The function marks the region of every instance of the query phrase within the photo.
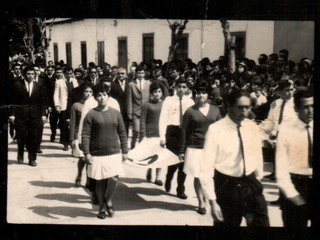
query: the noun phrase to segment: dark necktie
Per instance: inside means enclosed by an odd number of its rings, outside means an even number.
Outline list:
[[[31,82],[28,82],[28,94],[30,98],[31,94],[31,84],[30,86]]]
[[[139,80],[140,88],[141,92],[142,91],[141,80]]]
[[[287,101],[283,100],[280,110],[280,116],[279,114],[278,124],[281,124],[283,120],[283,115],[284,109],[286,102]]]
[[[311,126],[307,125],[306,126],[308,137],[308,165],[311,169],[312,168],[313,154],[313,147],[310,131],[310,127]]]
[[[182,97],[179,97],[179,120],[180,126],[181,128],[182,118],[183,114],[182,113]]]
[[[246,170],[245,158],[244,151],[243,142],[240,129],[241,125],[238,125],[237,128],[238,135],[240,143],[240,150],[243,160],[244,171],[243,172],[243,176],[245,176]]]

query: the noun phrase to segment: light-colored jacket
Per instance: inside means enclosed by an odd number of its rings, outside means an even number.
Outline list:
[[[55,107],[59,106],[61,111],[65,111],[67,109],[68,97],[68,89],[66,84],[66,80],[64,78],[62,79],[57,79],[55,82],[54,97],[53,95],[54,105]],[[76,88],[78,85],[78,83],[76,79],[72,78],[70,80],[73,86],[73,88]]]

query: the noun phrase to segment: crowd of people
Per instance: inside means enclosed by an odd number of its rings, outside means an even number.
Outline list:
[[[309,188],[312,171],[310,160],[312,156],[313,128],[313,79],[314,63],[310,58],[303,58],[298,62],[290,61],[288,50],[283,49],[278,53],[260,54],[257,60],[244,58],[236,59],[236,66],[233,72],[225,56],[212,61],[208,58],[204,58],[195,64],[190,58],[183,61],[177,60],[169,63],[154,59],[149,62],[132,63],[127,73],[126,68],[104,63],[101,67],[90,61],[87,67],[80,65],[75,69],[65,65],[63,61],[54,63],[50,60],[46,67],[37,65],[25,66],[18,63],[12,64],[9,76],[9,98],[12,105],[10,118],[10,135],[18,145],[18,164],[24,163],[23,154],[26,145],[30,166],[36,167],[37,153],[42,153],[41,143],[44,123],[49,121],[51,132],[50,140],[54,143],[58,129],[60,129],[60,142],[64,151],[68,151],[70,146],[79,158],[76,186],[80,186],[82,171],[87,165],[87,186],[92,192],[93,201],[99,204],[99,219],[114,214],[112,199],[122,172],[122,161],[128,160],[127,153],[143,140],[157,138],[160,145],[175,154],[181,161],[177,164],[168,166],[164,187],[169,193],[174,175],[177,170],[177,197],[187,199],[184,183],[187,175],[194,177],[194,187],[199,204],[197,212],[206,215],[206,201],[209,201],[215,225],[236,226],[240,224],[241,218],[245,217],[249,226],[269,226],[266,202],[262,194],[261,177],[267,177],[278,182],[280,190],[280,203],[284,225],[305,227],[310,216],[308,209],[311,200]],[[274,172],[268,176],[262,176],[263,161],[273,161]],[[156,172],[155,184],[163,186],[159,167]],[[129,129],[132,129],[131,147],[128,146]],[[146,180],[151,181],[151,168],[146,172]],[[309,134],[305,140],[302,136]]]

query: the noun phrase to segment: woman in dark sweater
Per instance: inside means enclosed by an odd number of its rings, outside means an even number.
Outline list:
[[[79,90],[82,95],[80,101],[74,103],[71,108],[70,113],[70,140],[73,151],[73,156],[78,155],[79,159],[77,166],[78,166],[78,173],[75,182],[76,186],[81,186],[81,178],[82,172],[85,166],[84,156],[82,151],[79,149],[78,144],[78,138],[79,124],[81,117],[82,110],[84,103],[88,98],[92,96],[93,92],[93,88],[92,84],[85,83],[79,86]],[[89,183],[87,178],[87,182],[86,186]]]
[[[144,137],[149,138],[159,138],[159,122],[160,114],[163,102],[162,100],[163,96],[163,86],[156,82],[153,82],[150,86],[149,90],[150,92],[151,98],[150,102],[146,103],[142,106],[142,110],[140,122],[140,143]],[[155,184],[161,186],[163,185],[163,182],[160,180],[161,168],[157,168],[156,173]],[[152,170],[150,167],[147,172],[147,181],[151,181],[152,175]]]
[[[94,97],[98,103],[98,107],[93,109],[88,112],[84,120],[82,135],[83,152],[85,156],[85,160],[89,163],[88,172],[88,176],[91,178],[96,179],[96,190],[99,206],[99,211],[98,218],[103,219],[107,216],[106,211],[112,218],[114,211],[112,204],[112,199],[118,184],[118,180],[119,176],[123,171],[122,161],[126,160],[128,151],[127,144],[127,138],[125,126],[120,112],[108,106],[108,99],[110,96],[110,88],[103,83],[99,83],[94,89]],[[122,157],[120,152],[121,147]]]
[[[194,176],[194,188],[198,199],[199,207],[197,212],[202,215],[206,213],[204,197],[201,187],[199,179],[200,166],[200,162],[203,157],[203,147],[206,133],[209,125],[221,119],[220,111],[217,107],[208,103],[208,94],[210,90],[208,83],[203,81],[198,86],[194,91],[196,104],[188,109],[184,114],[181,129],[180,159],[185,159],[184,168],[184,172],[188,175]]]

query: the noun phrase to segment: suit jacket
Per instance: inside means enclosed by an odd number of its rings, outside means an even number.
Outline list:
[[[69,89],[68,89],[65,79],[57,79],[55,82],[54,96],[53,97],[54,102],[54,106],[60,106],[61,111],[63,111],[67,110],[68,104]],[[73,87],[72,88],[76,88],[78,85],[77,80],[72,78],[70,81],[71,81]]]
[[[135,116],[140,117],[141,113],[141,108],[143,104],[149,101],[150,94],[149,93],[150,81],[145,80],[142,91],[138,88],[137,81],[140,81],[136,79],[134,82],[130,82],[128,86],[127,99],[127,110],[129,119],[132,119],[132,116]]]
[[[118,101],[120,108],[120,110],[124,120],[128,118],[127,113],[127,94],[129,85],[128,80],[125,80],[125,90],[123,91],[121,87],[118,79],[115,80],[115,81],[111,83],[111,92],[110,90],[111,97],[112,97]]]
[[[55,82],[56,80],[54,74],[50,77],[47,75],[44,77],[45,81],[45,84],[48,97],[48,103],[49,107],[54,108],[54,103],[53,99],[55,86]]]
[[[93,82],[90,77],[89,75],[88,75],[84,77],[83,80],[85,82],[94,84],[93,83]],[[97,80],[95,84],[93,85],[97,85],[99,82],[99,78],[97,78]]]
[[[33,82],[33,86],[31,95],[30,97],[24,82],[25,81],[17,81],[13,86],[12,104],[15,105],[11,110],[11,115],[15,115],[15,125],[17,132],[19,135],[23,134],[28,131],[32,130],[33,131],[37,131],[40,126],[42,116],[46,116],[45,107],[44,100],[45,102],[45,93],[42,88],[40,84],[36,82]]]

